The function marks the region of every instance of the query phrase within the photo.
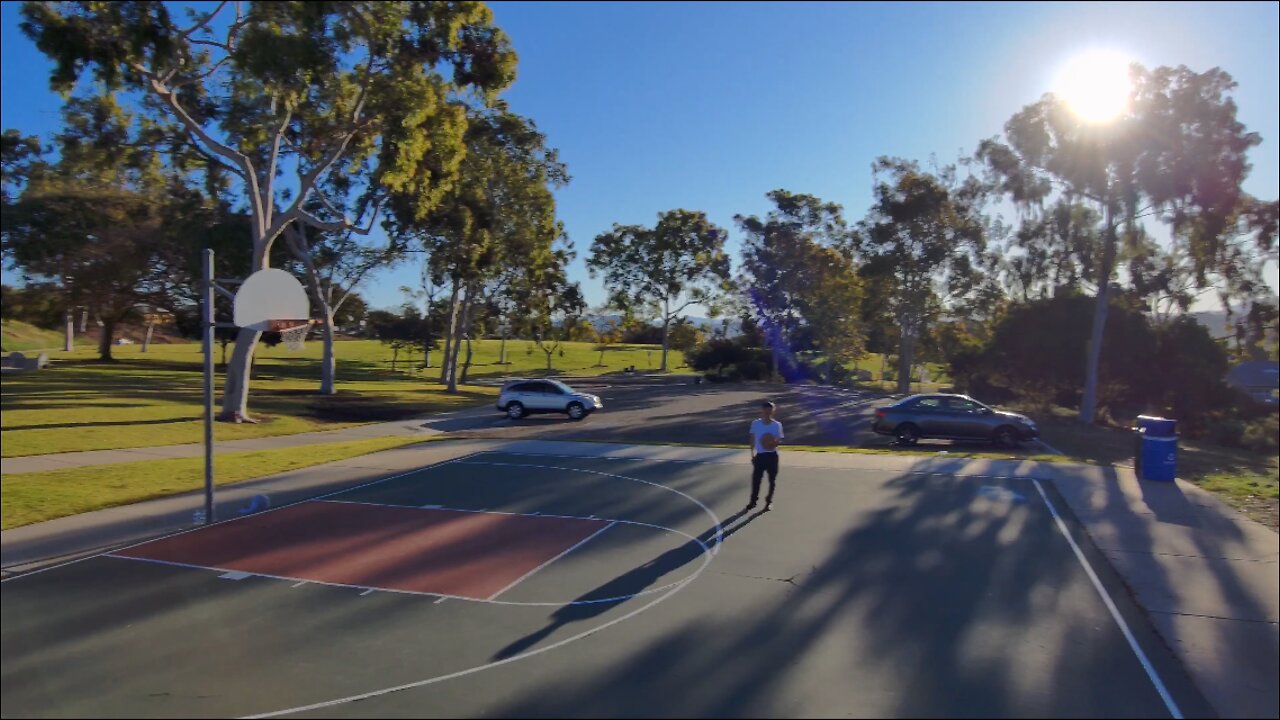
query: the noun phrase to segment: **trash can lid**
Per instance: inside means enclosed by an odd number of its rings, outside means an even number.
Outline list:
[[[1177,421],[1154,416],[1140,415],[1136,419],[1136,426],[1139,431],[1145,430],[1145,433],[1150,436],[1172,436],[1176,434]]]

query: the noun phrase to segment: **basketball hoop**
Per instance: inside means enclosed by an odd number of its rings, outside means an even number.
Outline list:
[[[305,345],[305,341],[313,321],[308,319],[277,319],[266,321],[266,331],[279,333],[283,342],[290,351],[302,351]]]
[[[241,327],[267,332],[278,332],[288,349],[292,351],[302,350],[312,322],[309,318],[310,308],[306,293],[300,282],[288,272],[278,269],[265,269],[254,273],[247,278],[234,297],[234,324]]]

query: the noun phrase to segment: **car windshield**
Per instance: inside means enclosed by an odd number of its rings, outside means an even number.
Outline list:
[[[549,380],[547,382],[562,392],[568,394],[572,394],[577,392],[567,385],[561,382],[554,380]]]

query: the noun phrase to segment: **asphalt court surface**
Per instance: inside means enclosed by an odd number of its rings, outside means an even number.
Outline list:
[[[744,512],[749,469],[737,465],[483,453],[328,496],[4,582],[0,648],[4,717],[202,717],[286,714],[305,717],[527,716],[949,716],[1168,717],[1173,706],[1189,717],[1205,713],[1203,701],[1087,544],[1083,550],[1134,639],[1128,641],[1062,529],[1084,542],[1067,516],[1060,528],[1046,494],[1031,480],[788,467],[784,455],[775,510]]]

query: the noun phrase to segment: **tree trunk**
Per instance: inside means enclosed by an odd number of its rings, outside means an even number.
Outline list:
[[[662,354],[660,370],[664,372],[667,371],[668,365],[669,333],[671,318],[669,313],[664,313],[663,337],[662,344]]]
[[[109,318],[102,323],[99,345],[100,360],[109,361],[113,361],[112,350],[112,343],[114,339],[115,319]]]
[[[466,357],[464,362],[460,380],[461,384],[467,384],[469,377],[469,370],[471,366],[473,354],[472,353],[472,345],[470,333],[467,333],[464,337],[466,345]]]
[[[897,393],[906,395],[910,393],[911,371],[914,347],[914,324],[910,319],[901,325],[900,330],[901,335],[900,344],[897,384]]]
[[[148,322],[146,325],[146,330],[141,350],[142,353],[147,353],[152,337],[154,327],[154,323]]]
[[[1079,421],[1084,424],[1093,424],[1096,418],[1098,373],[1104,333],[1108,312],[1110,278],[1116,254],[1116,239],[1112,210],[1109,204],[1105,214],[1106,229],[1103,257],[1099,270],[1099,280],[1090,339],[1086,352],[1085,385],[1081,402]]]
[[[459,327],[460,337],[455,340],[454,347],[453,370],[450,377],[449,392],[457,393],[457,356],[460,351],[461,342],[465,339],[467,350],[466,359],[462,374],[461,382],[466,383],[472,356],[472,350],[470,334],[470,314],[474,303],[475,287],[473,283],[467,287]]]
[[[324,320],[322,341],[323,345],[320,391],[320,395],[336,395],[336,362],[334,350],[335,335],[333,314],[326,302],[322,306]]]
[[[460,352],[462,339],[468,329],[467,324],[473,293],[470,285],[463,288],[461,301],[455,303],[455,308],[452,313],[450,340],[450,347],[446,354],[445,380],[448,393],[457,393],[457,385],[458,356]]]
[[[546,367],[547,371],[552,371],[552,357],[554,349],[549,350],[544,348],[544,353],[546,354],[546,358],[547,362]]]
[[[507,364],[506,355],[506,349],[507,335],[508,331],[505,323],[503,324],[500,348],[500,356],[499,365],[505,366]]]
[[[247,405],[250,377],[254,354],[262,332],[243,327],[238,332],[231,358],[226,367],[222,410],[217,420],[227,422],[255,422],[248,416]]]
[[[399,348],[393,345],[393,358],[391,368],[394,373],[397,364]]]
[[[445,346],[443,350],[443,358],[440,379],[440,383],[448,383],[452,365],[449,361],[452,351],[452,343],[457,331],[458,318],[460,307],[459,297],[461,289],[456,280],[451,289],[449,326],[445,338]]]

